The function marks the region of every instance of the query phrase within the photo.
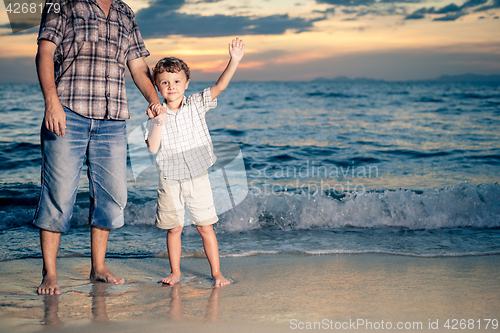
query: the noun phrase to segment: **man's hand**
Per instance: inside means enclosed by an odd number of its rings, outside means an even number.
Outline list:
[[[154,118],[161,114],[161,113],[165,113],[166,115],[166,111],[164,107],[159,103],[151,103],[148,107],[148,108],[145,112],[148,116],[150,118]]]
[[[232,60],[239,62],[240,62],[243,57],[245,49],[245,44],[244,46],[243,41],[238,38],[235,39],[237,40],[232,40],[231,44],[229,44],[229,52]]]
[[[44,120],[44,125],[49,131],[54,133],[58,136],[65,136],[66,122],[66,115],[62,106],[59,102],[55,105],[50,107],[46,105]]]

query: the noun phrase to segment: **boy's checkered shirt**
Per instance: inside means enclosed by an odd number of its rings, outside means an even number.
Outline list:
[[[206,88],[203,92],[194,94],[188,97],[184,97],[181,105],[176,114],[167,108],[165,101],[163,105],[167,111],[168,121],[162,128],[161,143],[156,158],[157,167],[161,177],[169,179],[180,179],[193,178],[205,171],[216,162],[216,157],[213,150],[212,142],[205,119],[205,113],[209,110],[217,107],[217,99],[212,100],[210,92],[210,88]],[[145,135],[146,141],[154,125],[154,119],[149,119],[146,126]]]

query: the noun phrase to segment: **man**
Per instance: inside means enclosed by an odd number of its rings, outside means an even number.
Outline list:
[[[36,59],[38,77],[45,101],[45,115],[41,129],[42,161],[42,178],[40,199],[35,215],[34,224],[40,228],[40,237],[43,260],[42,282],[38,289],[38,294],[60,294],[57,278],[56,260],[61,233],[68,230],[76,195],[80,173],[85,156],[88,169],[90,204],[89,222],[91,226],[91,280],[122,284],[126,281],[110,272],[105,265],[105,254],[110,229],[121,227],[124,222],[123,212],[126,202],[126,161],[127,147],[125,122],[130,116],[126,100],[124,80],[125,65],[127,65],[136,85],[150,104],[160,103],[150,77],[149,69],[144,59],[150,54],[145,47],[131,9],[120,0],[51,0],[52,5],[47,4],[43,15],[38,38],[38,51]]]

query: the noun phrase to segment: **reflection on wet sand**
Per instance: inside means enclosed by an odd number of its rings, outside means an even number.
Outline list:
[[[170,318],[174,321],[178,322],[182,321],[184,317],[183,312],[181,290],[181,284],[176,284],[173,286],[163,286],[166,288],[171,288],[170,299],[171,297],[170,310]],[[213,288],[210,296],[207,303],[204,317],[205,321],[210,322],[216,322],[219,317],[219,306],[220,292],[221,288]]]
[[[61,327],[63,323],[59,318],[58,311],[59,299],[60,295],[43,295],[44,310],[44,314],[43,323],[45,328],[50,329],[55,329]]]
[[[92,283],[89,295],[92,300],[92,305],[91,309],[92,315],[92,321],[96,323],[104,323],[111,322],[107,312],[107,302],[108,298],[116,298],[112,291],[113,285],[102,283]],[[165,304],[168,309],[171,321],[176,322],[183,322],[185,317],[189,319],[193,316],[192,309],[187,306],[186,313],[186,317],[183,311],[181,289],[183,286],[179,284],[172,286],[162,286],[165,288],[170,288],[170,304]],[[44,311],[43,324],[46,329],[59,329],[63,324],[59,317],[59,303],[64,304],[64,297],[61,301],[60,295],[46,295],[43,300],[44,304]],[[213,288],[207,302],[205,309],[204,320],[208,322],[216,322],[219,317],[219,308],[220,292],[221,288]],[[189,294],[194,291],[186,286],[188,290],[187,298],[190,299]],[[71,306],[69,303],[64,306]]]
[[[101,323],[110,321],[109,320],[106,309],[106,298],[108,295],[107,291],[109,284],[101,283],[92,283],[92,289],[90,295],[92,298],[92,309],[93,321]]]

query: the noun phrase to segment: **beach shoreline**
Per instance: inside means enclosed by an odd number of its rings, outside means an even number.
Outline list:
[[[146,324],[151,332],[164,332],[168,327],[187,332],[197,329],[224,331],[268,331],[278,332],[285,331],[308,330],[307,325],[321,324],[320,330],[352,330],[354,320],[358,331],[374,329],[388,329],[379,325],[391,323],[392,330],[399,323],[421,323],[421,327],[414,327],[408,330],[432,331],[428,326],[438,321],[439,331],[449,331],[444,327],[446,320],[473,320],[469,323],[484,332],[487,318],[499,320],[500,296],[500,255],[428,258],[379,254],[300,255],[280,254],[221,258],[223,273],[233,281],[231,286],[213,289],[207,261],[199,258],[183,258],[181,262],[183,273],[181,283],[173,287],[163,285],[158,281],[168,272],[168,260],[161,258],[127,259],[107,259],[109,268],[126,278],[126,284],[121,286],[89,282],[88,277],[90,263],[88,258],[58,258],[59,282],[62,292],[61,296],[38,296],[35,291],[40,281],[41,259],[15,260],[0,262],[1,280],[0,300],[2,310],[0,316],[0,332],[33,332],[48,329],[64,332],[135,332]]]

